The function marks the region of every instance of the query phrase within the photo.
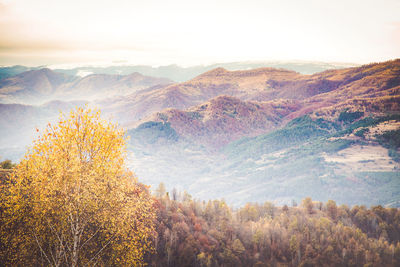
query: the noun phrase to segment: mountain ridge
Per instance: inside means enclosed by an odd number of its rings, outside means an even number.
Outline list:
[[[146,118],[127,125],[134,127],[144,121],[162,121],[166,119],[177,132],[194,138],[193,134],[188,134],[195,125],[199,127],[198,123],[202,124],[201,132],[215,133],[216,125],[210,124],[207,131],[203,129],[206,125],[184,114],[199,113],[198,106],[209,106],[209,101],[213,102],[222,96],[235,98],[239,101],[249,101],[263,106],[267,102],[275,109],[287,109],[285,115],[281,115],[278,126],[283,126],[289,121],[310,113],[314,117],[322,116],[329,119],[335,119],[343,109],[360,110],[368,114],[378,114],[390,112],[400,112],[400,81],[396,82],[397,77],[400,76],[400,59],[378,64],[369,64],[361,67],[338,70],[329,70],[321,73],[310,75],[301,75],[295,72],[268,68],[240,71],[228,71],[222,68],[218,68],[203,74],[187,82],[164,87],[155,92],[150,94],[151,104],[146,105],[146,96],[140,99],[140,105],[151,107],[143,112],[141,117]],[[203,144],[208,142],[212,146],[219,143],[224,144],[228,141],[219,140],[210,133],[208,138],[211,142],[203,140]],[[229,119],[233,124],[238,122],[228,117],[220,117],[217,121]],[[136,105],[130,105],[129,102],[123,110],[135,109]],[[266,126],[262,133],[266,133],[270,130]],[[131,121],[135,121],[135,117],[131,117]],[[285,97],[288,93],[291,97]],[[229,100],[225,103],[229,106]],[[217,115],[217,109],[213,112]],[[285,107],[288,102],[292,103]],[[136,110],[140,115],[140,110]]]
[[[91,100],[119,95],[126,95],[142,89],[160,84],[170,84],[174,82],[165,78],[157,78],[143,75],[138,72],[125,75],[94,74],[83,77],[72,76],[65,74],[56,72],[46,68],[35,70],[31,70],[0,81],[0,102],[5,103],[38,104],[42,104],[48,101],[60,99],[69,100]]]
[[[311,75],[302,75],[292,71],[280,70],[268,68],[243,71],[228,71],[221,68],[203,74],[189,81],[164,87],[150,94],[132,97],[132,102],[129,102],[130,96],[122,102],[121,109],[126,110],[131,114],[131,120],[139,120],[163,109],[168,108],[186,109],[192,106],[198,105],[220,95],[234,96],[242,100],[265,101],[283,98],[302,100],[310,99],[304,103],[311,105],[321,103],[328,106],[350,98],[373,93],[385,95],[391,94],[398,95],[399,89],[397,78],[400,74],[400,60],[395,60],[382,63],[365,65],[360,67],[337,70],[331,70]],[[141,106],[148,106],[150,109],[136,109]],[[135,100],[140,99],[140,103]]]

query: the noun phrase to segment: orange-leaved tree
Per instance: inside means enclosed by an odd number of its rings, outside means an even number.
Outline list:
[[[62,114],[57,125],[49,124],[14,170],[7,184],[2,185],[2,203],[0,208],[2,217],[1,232],[1,251],[4,264],[19,265],[80,266],[143,265],[145,253],[152,251],[152,242],[155,214],[153,210],[153,201],[146,187],[138,182],[132,173],[125,168],[124,161],[126,153],[124,131],[113,124],[101,119],[99,111],[79,108],[66,115]]]

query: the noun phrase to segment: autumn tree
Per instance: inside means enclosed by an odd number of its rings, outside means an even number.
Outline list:
[[[328,215],[328,216],[334,220],[336,220],[337,214],[337,207],[336,202],[332,200],[328,200],[327,204],[326,202],[326,207]]]
[[[313,203],[311,198],[310,197],[306,197],[308,198],[303,199],[302,204],[303,207],[307,210],[308,214],[312,214],[313,213],[314,203]]]
[[[0,168],[5,169],[12,169],[14,166],[15,168],[15,166],[14,162],[13,164],[11,160],[5,160],[1,162],[0,163]]]
[[[83,266],[88,265],[114,266],[119,265],[142,265],[145,254],[152,249],[151,239],[154,232],[154,220],[153,201],[146,187],[137,182],[136,177],[125,168],[125,132],[114,124],[101,120],[99,111],[79,108],[68,115],[61,115],[58,124],[48,126],[34,142],[33,146],[15,168],[10,178],[10,182],[2,190],[3,207],[2,211],[4,219],[1,228],[1,241],[6,243],[8,251],[3,253],[8,255],[5,263],[12,265]]]

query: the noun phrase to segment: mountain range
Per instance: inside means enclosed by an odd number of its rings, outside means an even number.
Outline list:
[[[355,204],[400,206],[399,138],[400,132],[400,59],[341,69],[332,69],[310,74],[306,74],[290,70],[267,67],[241,70],[230,70],[220,67],[214,68],[186,81],[176,83],[169,79],[146,76],[138,73],[123,74],[93,74],[81,77],[46,69],[31,70],[0,80],[0,118],[1,132],[0,153],[5,157],[12,157],[16,161],[33,135],[33,127],[43,127],[45,121],[54,121],[59,109],[64,111],[74,106],[89,105],[99,107],[105,115],[124,126],[131,137],[129,145],[129,165],[143,182],[155,186],[162,181],[171,189],[187,190],[196,197],[203,199],[224,197],[231,204],[238,205],[251,201],[271,200],[280,204],[298,201],[306,196],[322,201],[333,199],[340,203]]]
[[[210,118],[215,122],[228,119],[233,123],[243,123],[242,127],[247,127],[247,119],[252,120],[254,114],[263,113],[260,117],[265,123],[268,119],[277,126],[282,126],[290,120],[310,113],[332,117],[337,116],[338,112],[347,109],[355,110],[362,109],[366,114],[399,111],[399,83],[400,65],[398,60],[390,62],[367,65],[361,67],[337,70],[331,70],[311,75],[302,75],[293,71],[264,68],[242,71],[230,71],[220,68],[207,72],[189,81],[158,88],[151,88],[123,97],[115,98],[100,103],[105,109],[114,114],[129,127],[133,125],[137,127],[138,121],[167,121],[181,132],[190,132],[192,129],[182,129],[186,127],[190,128],[201,123],[210,123],[210,129],[214,129],[215,125],[211,123]],[[233,110],[239,102],[243,105],[252,105],[252,115],[236,116],[237,111]],[[264,133],[272,129],[271,124],[265,124]],[[270,111],[266,113],[267,105]],[[232,124],[227,122],[228,127]],[[215,136],[210,137],[215,140]]]
[[[102,67],[78,67],[70,69],[63,69],[59,68],[54,70],[71,75],[84,75],[88,73],[99,74],[114,74],[127,75],[133,72],[138,72],[147,75],[157,77],[166,77],[178,82],[183,82],[191,79],[203,73],[220,67],[230,70],[240,70],[253,69],[263,67],[270,67],[280,69],[286,69],[295,71],[304,74],[311,74],[330,69],[335,69],[347,67],[353,67],[357,64],[345,63],[334,63],[302,61],[248,61],[244,62],[237,62],[219,63],[207,65],[199,65],[184,67],[176,65],[169,65],[156,67],[143,65],[126,65]]]
[[[244,62],[237,62],[219,63],[207,65],[200,65],[185,67],[174,65],[157,66],[139,65],[130,65],[126,64],[122,65],[98,66],[87,66],[63,68],[60,66],[48,67],[57,72],[66,74],[72,76],[86,76],[92,74],[129,75],[134,72],[137,72],[147,76],[166,78],[179,82],[187,81],[203,73],[214,69],[220,67],[230,70],[240,70],[253,69],[263,67],[269,67],[292,70],[304,74],[311,74],[330,69],[334,69],[357,66],[356,64],[346,63],[333,63],[309,61],[248,61]],[[26,71],[40,69],[46,67],[29,67],[17,65],[16,66],[0,67],[0,80],[6,78],[11,77]]]

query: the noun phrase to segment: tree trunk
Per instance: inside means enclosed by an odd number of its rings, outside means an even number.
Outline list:
[[[71,266],[73,267],[77,267],[78,265],[79,244],[79,233],[80,229],[78,219],[77,217],[76,222],[76,223],[73,229],[73,246],[71,258]]]

